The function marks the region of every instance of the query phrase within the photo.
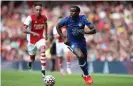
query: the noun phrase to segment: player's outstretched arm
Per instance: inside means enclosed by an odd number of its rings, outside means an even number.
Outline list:
[[[58,23],[56,27],[58,33],[63,39],[65,44],[68,45],[69,45],[69,40],[64,36],[62,32],[61,27]]]
[[[22,31],[27,34],[32,34],[34,36],[38,36],[40,35],[36,33],[27,29],[28,26],[24,25],[23,26]]]
[[[92,24],[87,27],[90,28],[90,31],[86,32],[85,30],[84,33],[85,34],[95,34],[96,33],[96,29],[94,28],[94,24],[93,26]]]
[[[65,38],[65,37],[62,32],[61,27],[59,24],[57,24],[56,29],[59,35],[63,38]]]
[[[88,20],[86,16],[84,16],[82,17],[85,24],[86,26],[87,24],[87,27],[91,30],[89,31],[84,31],[84,34],[95,34],[96,32],[96,30],[93,24]]]

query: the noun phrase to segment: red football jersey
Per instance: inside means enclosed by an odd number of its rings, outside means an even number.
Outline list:
[[[31,42],[29,43],[34,44],[38,41],[43,38],[43,34],[45,29],[44,24],[47,20],[46,16],[42,15],[41,16],[39,19],[33,14],[33,15],[28,16],[25,21],[24,24],[24,25],[28,26],[28,29],[34,32],[39,34],[39,37],[36,37],[31,34],[27,34],[27,38],[28,42]]]
[[[66,33],[65,35],[66,31],[66,29],[67,28],[63,27],[61,29],[64,36],[66,36]],[[64,42],[63,38],[60,36],[59,35],[58,41],[59,43]],[[55,26],[53,29],[53,33],[54,35],[58,34]]]

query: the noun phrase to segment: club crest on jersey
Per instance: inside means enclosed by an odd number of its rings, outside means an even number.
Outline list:
[[[77,25],[81,27],[83,25],[80,23]]]

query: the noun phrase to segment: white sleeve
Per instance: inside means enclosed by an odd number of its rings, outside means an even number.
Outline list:
[[[29,16],[25,19],[24,24],[26,25],[30,25],[30,24],[32,20],[30,16]]]
[[[55,26],[53,29],[53,34],[55,34],[53,35],[58,34]]]

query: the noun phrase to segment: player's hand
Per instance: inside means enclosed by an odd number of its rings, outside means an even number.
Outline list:
[[[39,34],[34,32],[35,33],[32,33],[33,36],[38,37],[39,37]]]

